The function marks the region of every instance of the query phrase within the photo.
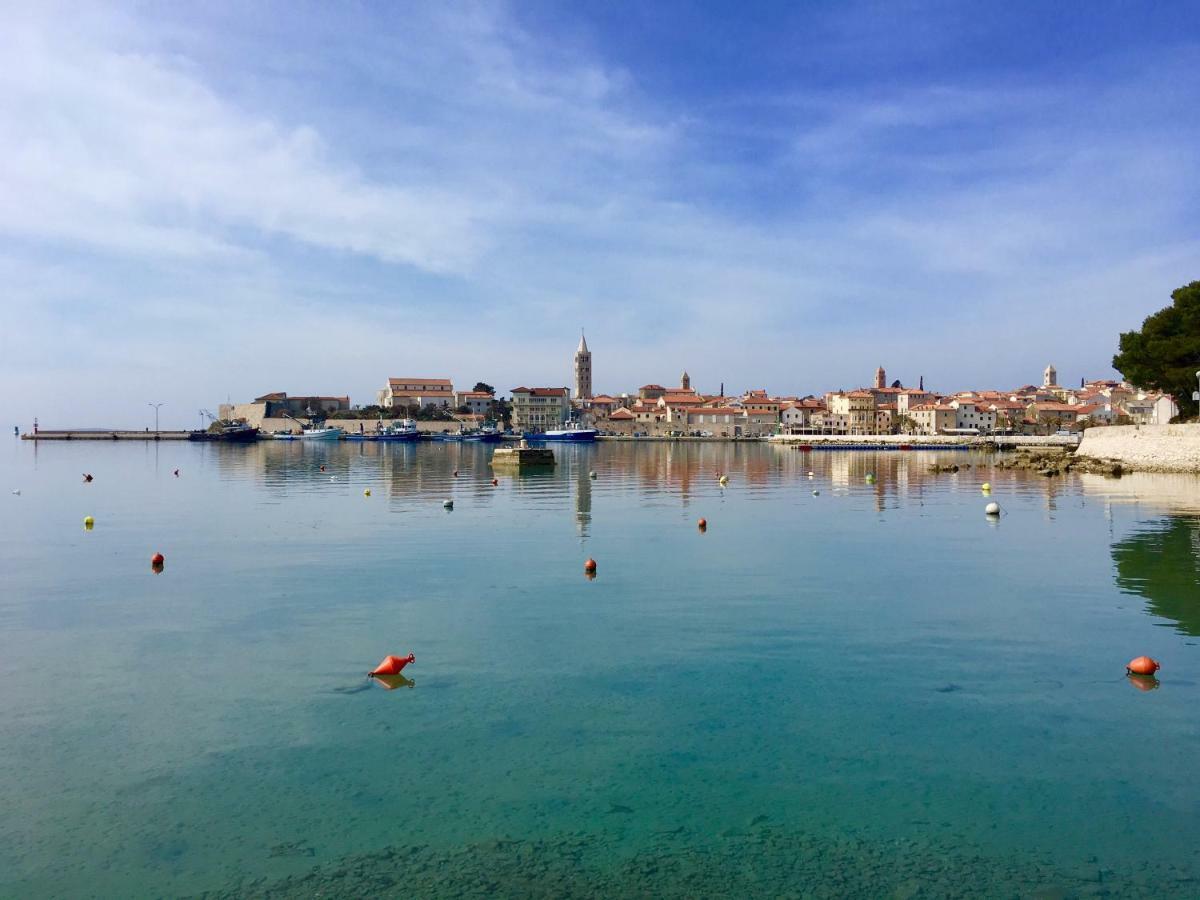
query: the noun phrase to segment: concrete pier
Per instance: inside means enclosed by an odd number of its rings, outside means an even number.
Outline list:
[[[147,441],[188,440],[189,431],[142,431],[111,429],[90,429],[48,430],[40,429],[37,433],[26,433],[21,435],[21,440],[52,441],[103,441],[136,440]]]

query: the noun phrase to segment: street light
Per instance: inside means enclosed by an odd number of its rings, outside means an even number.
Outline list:
[[[159,428],[159,408],[165,403],[162,402],[158,403],[149,403],[147,404],[155,409],[155,431],[157,435]]]

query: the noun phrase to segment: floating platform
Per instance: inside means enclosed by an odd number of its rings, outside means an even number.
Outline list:
[[[553,451],[546,447],[530,447],[522,440],[522,445],[515,447],[500,447],[495,450],[492,457],[491,464],[494,468],[518,469],[554,466],[556,462]]]

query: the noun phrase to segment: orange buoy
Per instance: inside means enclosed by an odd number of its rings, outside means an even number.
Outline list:
[[[700,531],[705,531],[707,527],[707,523],[706,519],[702,517],[698,521],[698,527]]]
[[[595,573],[597,569],[597,564],[595,560],[591,558],[586,560],[584,567],[584,572]]]
[[[166,562],[163,554],[157,552],[152,555],[151,561],[152,565],[162,565]]]
[[[392,675],[399,675],[406,666],[415,662],[415,655],[411,653],[406,657],[398,657],[394,655],[388,655],[379,663],[375,669],[368,673],[369,677]]]
[[[1151,676],[1162,667],[1156,660],[1147,656],[1140,656],[1130,661],[1127,665],[1127,674]]]

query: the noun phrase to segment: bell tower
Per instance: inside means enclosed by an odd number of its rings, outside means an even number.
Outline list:
[[[690,390],[691,384],[690,377],[686,370],[681,375],[680,386],[682,390]]]
[[[577,399],[591,399],[593,395],[592,390],[592,363],[591,354],[586,343],[586,340],[581,329],[581,338],[574,356],[575,388],[575,395]]]
[[[875,375],[875,389],[882,389],[886,387],[886,373],[884,368],[881,366],[877,368]]]
[[[1049,364],[1044,371],[1043,387],[1057,386],[1057,372],[1053,364]]]

